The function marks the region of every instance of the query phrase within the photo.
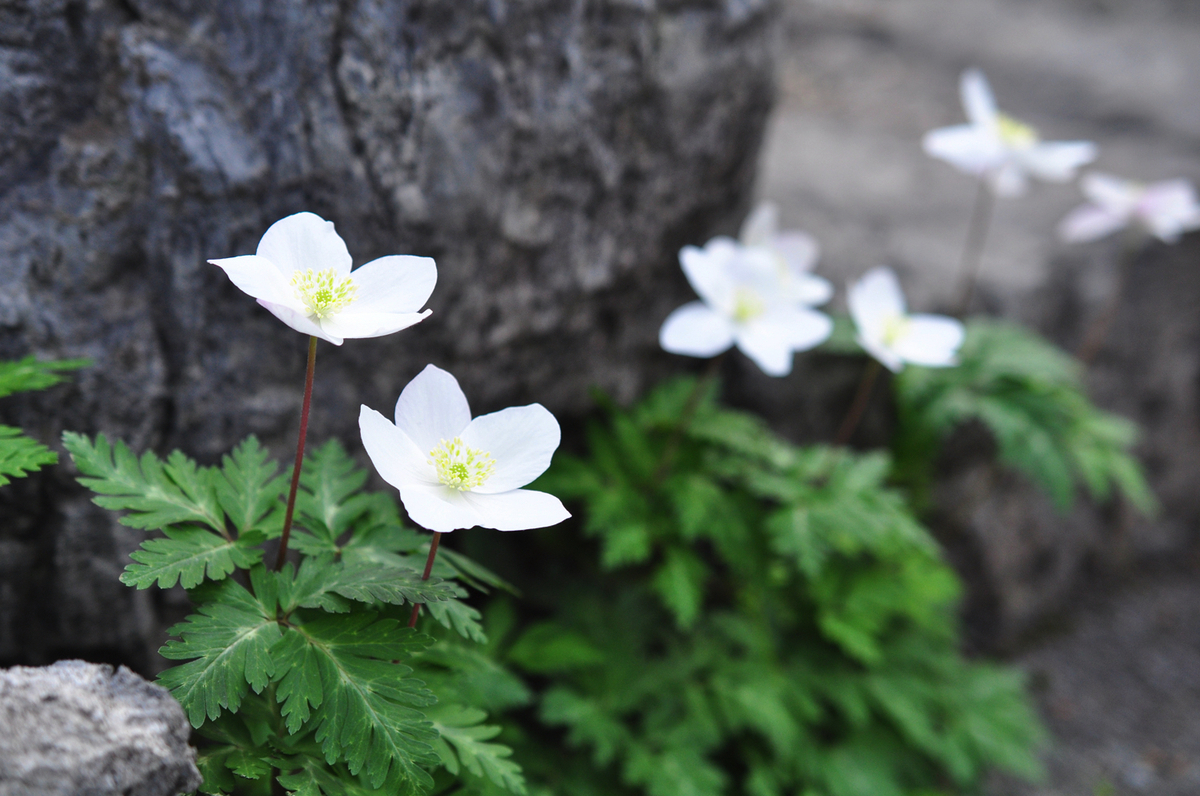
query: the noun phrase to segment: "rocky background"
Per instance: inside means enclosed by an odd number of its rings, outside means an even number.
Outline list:
[[[1003,108],[1052,139],[1091,138],[1102,147],[1098,167],[1134,179],[1200,178],[1200,6],[1183,0],[550,0],[247,2],[242,0],[0,0],[0,356],[90,356],[97,364],[50,393],[5,399],[0,418],[51,441],[65,428],[122,437],[136,449],[182,447],[207,462],[251,432],[286,457],[298,412],[305,341],[237,291],[205,259],[249,253],[272,220],[305,208],[335,221],[357,264],[391,252],[433,255],[440,265],[431,318],[401,336],[320,347],[312,437],[353,437],[357,405],[390,406],[399,388],[429,360],[456,372],[477,412],[538,399],[570,423],[586,410],[593,383],[629,400],[666,372],[691,365],[657,351],[657,325],[690,294],[674,260],[678,246],[734,230],[754,194],[780,203],[785,226],[809,230],[824,247],[818,271],[841,284],[882,261],[898,268],[915,309],[949,310],[975,184],[919,151],[925,130],[962,121],[956,80],[967,65],[984,68]],[[1153,243],[1138,250],[1120,313],[1088,379],[1098,404],[1139,421],[1146,433],[1139,449],[1165,510],[1150,522],[1117,505],[1082,505],[1064,518],[1027,482],[990,464],[985,441],[948,452],[934,526],[968,583],[967,628],[972,648],[1008,652],[1031,671],[1060,744],[1050,757],[1051,782],[1034,790],[997,782],[996,794],[1195,793],[1200,782],[1200,648],[1194,556],[1200,495],[1200,234],[1171,247]],[[71,655],[153,668],[164,619],[180,606],[117,583],[126,555],[142,537],[90,505],[62,467],[0,490],[0,664],[40,664]],[[1072,186],[1040,186],[1027,197],[1000,202],[987,247],[978,310],[1022,320],[1072,351],[1113,287],[1118,241],[1070,247],[1054,242],[1053,226],[1080,198]],[[736,355],[726,361],[730,395],[798,438],[827,440],[859,374],[855,360],[810,354],[786,380],[768,380]],[[889,408],[878,400],[862,439],[885,431]]]

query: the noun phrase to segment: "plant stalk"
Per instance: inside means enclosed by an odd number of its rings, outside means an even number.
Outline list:
[[[427,560],[421,581],[426,581],[429,579],[439,545],[442,532],[434,532]],[[415,628],[422,603],[414,604],[409,623],[409,628]]]
[[[1102,348],[1112,324],[1117,316],[1124,293],[1129,269],[1138,249],[1140,238],[1128,233],[1116,269],[1113,289],[1101,311],[1089,326],[1075,357],[1086,367],[1091,364]]]
[[[971,305],[982,264],[982,253],[991,224],[994,208],[995,198],[986,181],[981,179],[972,213],[959,267],[961,285],[956,314],[959,318],[965,316]]]
[[[848,411],[839,428],[834,444],[838,446],[843,446],[847,444],[857,428],[868,405],[872,390],[881,370],[881,366],[878,360],[871,358],[864,370],[856,394]]]
[[[275,571],[281,570],[285,562],[292,523],[305,446],[310,409],[315,367],[315,358],[318,338],[310,335],[304,394],[295,462],[286,509],[282,535],[275,564]]]

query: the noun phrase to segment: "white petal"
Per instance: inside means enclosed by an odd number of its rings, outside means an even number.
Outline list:
[[[1068,141],[1064,142],[1044,142],[1014,154],[1019,158],[1021,166],[1040,179],[1053,182],[1067,182],[1073,178],[1077,169],[1095,159],[1097,152],[1096,144],[1086,141]]]
[[[451,374],[431,364],[426,366],[403,390],[398,399],[395,412],[396,426],[407,435],[424,454],[430,452],[443,440],[449,440],[460,435],[471,421],[468,402],[457,381]]]
[[[682,268],[691,286],[705,303],[720,310],[725,310],[732,302],[735,285],[730,276],[730,268],[738,256],[738,252],[744,248],[730,238],[718,237],[709,241],[703,249],[692,246],[685,246],[680,252],[679,257]]]
[[[561,439],[560,427],[553,415],[539,403],[526,406],[509,408],[493,413],[476,417],[460,434],[465,445],[491,453],[495,461],[495,470],[485,483],[472,491],[482,494],[491,494],[513,490],[528,484],[543,473],[548,467]]]
[[[297,331],[320,338],[339,346],[344,342],[343,338],[325,330],[318,323],[303,312],[298,311],[289,306],[258,299],[258,303],[268,310],[287,325]]]
[[[546,527],[560,523],[571,516],[558,498],[547,493],[531,490],[519,489],[497,494],[482,494],[476,491],[467,493],[467,500],[473,507],[480,526],[503,531],[515,531]]]
[[[1146,188],[1136,209],[1138,216],[1150,231],[1165,242],[1174,242],[1185,232],[1200,227],[1200,208],[1192,185],[1184,179],[1159,182],[1152,184]]]
[[[268,258],[288,279],[295,270],[312,269],[317,272],[331,268],[341,274],[350,273],[352,260],[342,239],[337,234],[332,223],[310,212],[302,212],[284,218],[271,225],[261,239],[256,254]]]
[[[415,523],[429,530],[439,532],[447,532],[484,525],[483,518],[478,514],[473,502],[469,501],[466,493],[440,485],[435,486],[409,485],[400,490],[401,500],[410,519]]]
[[[895,343],[893,347],[896,354],[908,362],[929,367],[942,367],[956,364],[956,354],[963,341],[964,335],[964,328],[961,322],[953,318],[937,315],[917,314],[909,317],[905,332]]]
[[[905,300],[896,275],[890,268],[880,266],[869,271],[849,288],[847,301],[851,315],[861,336],[876,343],[882,339],[885,326],[889,319],[903,316],[906,311]]]
[[[782,306],[771,309],[752,324],[766,326],[779,336],[795,351],[809,350],[825,341],[832,332],[833,323],[829,316],[804,306]]]
[[[1129,214],[1105,207],[1092,204],[1086,204],[1073,209],[1058,225],[1057,232],[1061,240],[1070,243],[1088,242],[1102,238],[1123,227],[1129,222]]]
[[[295,291],[288,280],[270,260],[256,255],[247,255],[207,261],[222,268],[231,281],[243,292],[255,298],[283,305],[294,305],[298,310],[303,306],[295,297]]]
[[[793,350],[789,342],[770,324],[755,323],[742,326],[737,329],[736,336],[737,347],[759,367],[767,375],[779,377],[788,375],[792,368]]]
[[[436,284],[437,272],[435,261],[431,258],[406,255],[391,255],[374,260],[352,271],[351,276],[357,289],[356,299],[346,308],[355,312],[388,313],[418,313],[428,300]]]
[[[972,125],[959,125],[932,130],[926,133],[922,141],[923,150],[930,156],[946,161],[961,171],[973,176],[979,176],[996,167],[1002,162],[1004,155],[998,136],[983,128]]]
[[[867,354],[877,360],[891,371],[897,373],[904,368],[904,360],[892,350],[886,346],[879,340],[869,339],[860,334],[855,337],[857,342]]]
[[[817,241],[811,236],[806,233],[797,231],[791,231],[778,234],[769,239],[768,246],[776,251],[786,262],[790,270],[794,273],[811,271],[819,257],[819,247]]]
[[[1024,194],[1028,187],[1028,179],[1020,166],[1010,161],[1002,164],[996,169],[989,172],[986,176],[989,185],[996,196],[1005,197],[1016,197]]]
[[[783,290],[786,301],[811,306],[820,306],[831,299],[834,291],[833,285],[826,279],[810,274],[805,273],[796,275],[785,283]]]
[[[971,68],[964,71],[960,79],[960,93],[965,112],[968,119],[972,124],[987,127],[995,125],[997,116],[997,108],[992,91],[982,71],[976,68]]]
[[[428,458],[407,435],[377,411],[362,404],[360,408],[359,426],[361,438],[365,449],[377,471],[386,482],[399,489],[415,484],[429,486],[438,485],[435,468],[428,462]]]
[[[1092,202],[1103,207],[1121,210],[1127,210],[1136,205],[1143,192],[1137,185],[1111,175],[1090,171],[1081,178],[1080,187],[1083,194]]]
[[[763,246],[768,245],[777,232],[779,211],[775,203],[768,201],[762,201],[745,220],[740,229],[739,239],[745,246]]]
[[[318,320],[319,325],[328,333],[344,338],[371,338],[391,334],[409,327],[431,315],[431,309],[418,313],[355,312],[352,305],[339,312]]]
[[[660,329],[659,341],[662,348],[671,353],[706,358],[714,356],[728,349],[733,343],[733,325],[727,318],[701,302],[692,302],[672,311]]]

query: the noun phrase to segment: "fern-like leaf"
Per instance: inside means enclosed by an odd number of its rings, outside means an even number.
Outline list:
[[[21,429],[8,426],[0,426],[0,486],[7,485],[12,477],[22,477],[47,465],[51,465],[57,463],[57,455],[42,444],[24,435]]]

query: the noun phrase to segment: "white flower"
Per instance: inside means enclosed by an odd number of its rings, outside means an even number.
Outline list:
[[[507,532],[555,525],[570,516],[558,498],[546,493],[521,488],[545,472],[560,441],[560,427],[551,413],[539,404],[509,408],[472,419],[467,401],[454,376],[430,364],[403,389],[396,404],[395,425],[373,409],[361,406],[359,424],[364,447],[381,477],[398,490],[411,521],[437,533],[480,526]]]
[[[945,316],[922,314],[909,315],[906,311],[905,299],[894,272],[888,267],[878,267],[868,272],[849,288],[848,301],[850,312],[858,331],[856,340],[870,355],[894,372],[898,372],[908,363],[932,367],[943,367],[956,364],[956,354],[964,338],[964,327],[958,320]]]
[[[748,246],[726,237],[714,238],[702,249],[690,245],[681,249],[680,261],[688,281],[702,300],[689,303],[670,313],[660,330],[659,343],[668,352],[699,357],[712,357],[735,345],[768,375],[783,376],[791,372],[793,352],[809,349],[824,341],[832,331],[832,320],[806,305],[827,301],[832,291],[827,282],[806,272],[815,256],[815,244],[806,256],[802,240],[774,234],[773,225],[748,223],[743,235],[762,244]],[[756,239],[762,229],[770,230]]]
[[[798,231],[778,232],[778,206],[771,202],[761,202],[745,220],[740,230],[739,239],[744,246],[765,248],[777,258],[777,272],[779,279],[779,288],[787,301],[810,306],[818,306],[827,302],[833,296],[833,286],[829,281],[810,273],[819,256],[819,248],[816,240],[806,233]]]
[[[333,223],[305,211],[284,218],[272,224],[260,240],[256,254],[208,261],[222,268],[234,284],[290,327],[340,346],[345,338],[378,337],[402,330],[429,316],[431,310],[419,311],[431,294],[436,282],[436,266],[432,258],[404,255],[384,256],[351,271],[352,260]]]
[[[1081,179],[1081,188],[1089,203],[1080,206],[1068,214],[1059,225],[1058,231],[1061,238],[1069,243],[1096,240],[1134,222],[1166,243],[1174,243],[1183,233],[1200,227],[1200,204],[1192,185],[1186,180],[1178,179],[1142,184],[1091,171]]]
[[[1087,141],[1042,142],[1033,128],[998,111],[990,88],[983,74],[977,68],[963,72],[960,83],[963,106],[970,123],[931,130],[923,138],[923,148],[928,155],[946,161],[965,173],[985,179],[994,193],[1001,196],[1016,196],[1025,192],[1028,174],[1045,181],[1064,182],[1071,180],[1078,168],[1095,159],[1096,145]]]

